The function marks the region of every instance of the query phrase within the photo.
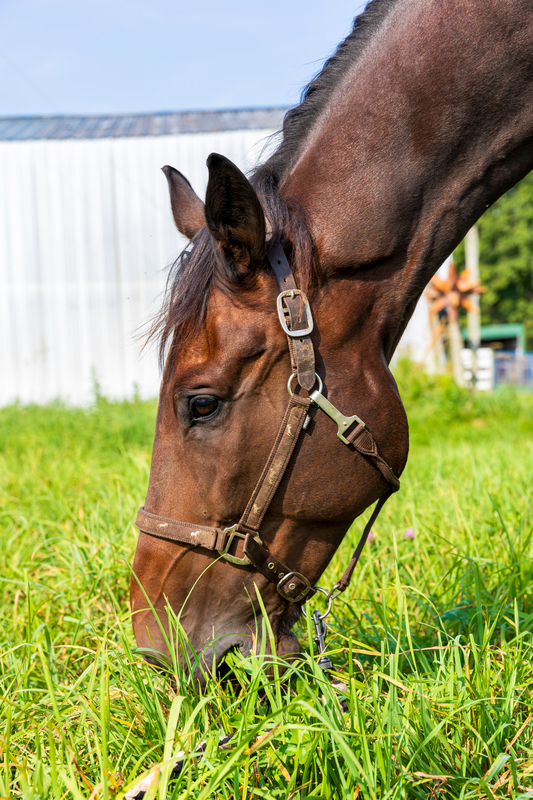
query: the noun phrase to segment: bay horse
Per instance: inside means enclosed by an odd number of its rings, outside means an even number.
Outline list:
[[[533,3],[525,0],[372,0],[317,77],[306,88],[300,105],[287,112],[277,150],[247,178],[224,156],[211,155],[205,205],[178,171],[165,167],[175,225],[191,241],[171,274],[168,297],[156,326],[164,364],[148,493],[137,522],[140,529],[131,585],[131,604],[136,642],[154,660],[167,658],[167,603],[179,616],[192,648],[219,662],[230,647],[251,651],[261,615],[258,591],[274,633],[276,654],[287,657],[300,649],[291,627],[353,520],[373,502],[388,495],[407,462],[409,425],[388,363],[428,280],[485,210],[533,167]],[[335,435],[335,423],[310,400],[314,394],[340,413],[364,420],[376,457]],[[274,481],[269,470],[279,454],[275,447],[295,433]],[[295,422],[287,421],[287,378],[291,377],[292,407],[307,406]],[[250,523],[256,496],[267,494],[270,479],[272,492]],[[279,292],[285,280],[293,292]]]

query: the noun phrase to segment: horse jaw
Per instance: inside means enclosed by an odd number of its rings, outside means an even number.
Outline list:
[[[244,658],[254,657],[271,661],[273,656],[290,661],[297,657],[301,650],[300,642],[290,629],[300,615],[300,608],[294,604],[289,607],[289,613],[275,613],[267,626],[264,642],[261,634],[264,629],[262,616],[255,612],[250,601],[245,625],[234,620],[231,611],[225,619],[211,625],[206,614],[199,614],[185,602],[179,615],[179,620],[166,602],[163,608],[148,604],[142,587],[134,574],[131,585],[133,625],[137,644],[145,660],[171,674],[176,671],[176,658],[180,667],[189,670],[192,680],[203,686],[209,676],[213,676],[229,651],[238,649]],[[236,607],[234,617],[242,619],[244,610]],[[170,653],[169,646],[174,648],[175,652]],[[272,649],[272,640],[274,640],[274,653]],[[178,602],[174,599],[174,608]]]

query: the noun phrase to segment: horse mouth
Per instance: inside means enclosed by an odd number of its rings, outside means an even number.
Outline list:
[[[184,627],[184,636],[165,636],[151,624],[152,619],[139,612],[136,618],[136,636],[139,649],[146,661],[173,678],[177,678],[176,671],[204,687],[211,678],[223,677],[230,671],[236,659],[226,658],[232,653],[245,660],[253,659],[255,663],[267,669],[271,668],[272,660],[278,658],[287,662],[293,661],[301,651],[300,643],[290,627],[296,621],[294,610],[292,614],[270,623],[265,631],[260,621],[262,617],[258,616],[254,624],[239,625],[236,621],[227,620],[219,627],[211,626],[210,636],[205,621],[197,630]],[[177,652],[169,653],[172,638]]]
[[[208,677],[216,677],[223,680],[230,679],[233,668],[231,661],[231,654],[239,655],[245,658],[260,658],[264,663],[264,668],[270,670],[273,658],[278,658],[288,662],[295,660],[301,654],[301,645],[296,636],[291,632],[286,633],[276,641],[274,654],[272,654],[269,640],[264,650],[257,636],[242,634],[228,635],[204,650],[199,658],[200,663],[193,672],[193,677],[204,685]]]
[[[299,640],[291,631],[283,636],[276,645],[276,654],[278,657],[290,662],[299,656],[301,652],[301,646]]]

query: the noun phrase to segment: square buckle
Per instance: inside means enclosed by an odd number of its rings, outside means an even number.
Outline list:
[[[293,289],[291,290],[285,290],[280,293],[277,298],[277,310],[280,323],[286,335],[292,338],[300,338],[308,335],[313,331],[314,323],[308,299],[304,292],[299,289]],[[293,300],[298,295],[303,302],[307,321],[307,327],[292,331],[287,326],[283,305],[284,297],[288,297]]]
[[[245,554],[242,558],[229,554],[229,550],[233,542],[236,537],[244,540],[248,534],[238,530],[239,524],[238,523],[224,530],[225,533],[229,534],[227,543],[223,550],[218,550],[219,555],[231,564],[245,566],[252,565],[250,559]],[[259,544],[263,544],[258,535],[253,537]]]
[[[246,535],[238,530],[238,523],[224,530],[225,533],[229,534],[227,543],[223,550],[218,550],[218,554],[230,563],[238,565],[250,565],[251,563],[247,556],[241,558],[232,555],[228,552],[233,542],[234,538],[238,538],[245,539]]]
[[[307,579],[307,578],[300,573],[293,571],[283,576],[279,581],[276,588],[279,594],[285,599],[290,602],[299,602],[306,597],[313,587]],[[289,589],[291,589],[291,580],[294,579],[298,579],[306,584],[303,590],[295,597],[286,594],[284,590],[285,585]],[[294,583],[292,589],[296,588]]]

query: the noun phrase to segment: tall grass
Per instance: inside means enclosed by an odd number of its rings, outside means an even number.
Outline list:
[[[338,698],[316,665],[304,619],[297,630],[304,647],[302,658],[291,666],[278,661],[265,672],[262,653],[230,656],[231,680],[209,679],[201,691],[176,663],[174,683],[147,666],[135,649],[126,601],[136,535],[132,522],[147,485],[155,403],[110,403],[100,398],[90,410],[14,406],[0,411],[1,623],[0,796],[32,798],[118,798],[147,771],[156,772],[147,797],[168,798],[524,798],[533,796],[533,639],[532,569],[533,397],[510,394],[472,398],[445,379],[432,379],[399,365],[399,379],[411,422],[412,450],[400,492],[388,504],[363,555],[352,588],[335,602],[328,639],[336,673],[345,682],[349,713],[342,715]],[[359,520],[350,531],[322,582],[329,587],[339,576],[362,528]],[[171,778],[171,764],[180,750],[187,751],[179,778]],[[234,732],[230,747],[219,749],[219,737]],[[192,754],[202,740],[206,743],[202,759]]]

